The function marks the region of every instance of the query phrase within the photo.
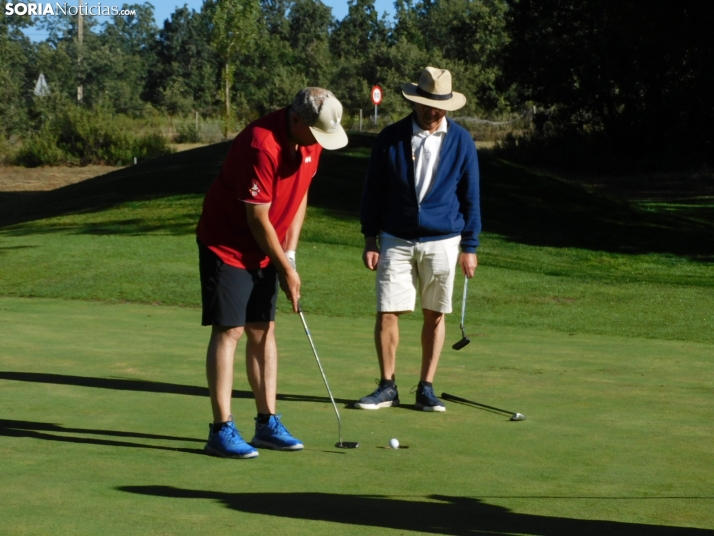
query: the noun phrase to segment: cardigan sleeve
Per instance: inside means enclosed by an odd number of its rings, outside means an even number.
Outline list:
[[[366,237],[376,237],[381,230],[382,221],[381,223],[382,183],[382,175],[384,155],[384,150],[379,136],[373,147],[369,162],[363,190],[360,211],[361,232]]]
[[[479,244],[478,237],[481,231],[480,194],[480,179],[477,153],[473,140],[469,137],[461,142],[465,144],[465,159],[462,176],[457,187],[457,196],[459,203],[459,210],[463,216],[465,224],[461,234],[461,248],[464,253],[474,253]]]

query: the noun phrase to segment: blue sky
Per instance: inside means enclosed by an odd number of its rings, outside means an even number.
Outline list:
[[[157,0],[152,2],[155,8],[156,18],[159,25],[178,7],[186,3],[189,7],[198,11],[203,3],[203,0],[188,0],[184,2],[169,0]],[[332,13],[335,18],[342,19],[347,13],[347,0],[321,0],[326,5],[332,8]],[[386,12],[391,16],[394,11],[394,0],[376,0],[375,5],[380,14]],[[141,0],[131,0],[135,2]],[[102,3],[108,3],[106,0]]]
[[[165,19],[169,18],[171,14],[176,8],[187,4],[190,9],[200,10],[204,0],[156,0],[148,2],[155,7],[155,18],[158,26],[161,27]],[[332,8],[332,15],[338,19],[342,19],[347,15],[347,0],[321,0],[326,5]],[[381,16],[385,11],[390,19],[394,12],[394,0],[376,0],[375,5]],[[100,3],[103,5],[115,6],[119,7],[124,3],[143,3],[142,0],[85,0],[85,4],[94,5]],[[45,40],[46,34],[39,33],[36,28],[30,28],[25,32],[34,40]],[[77,0],[66,0],[68,4],[75,4]]]

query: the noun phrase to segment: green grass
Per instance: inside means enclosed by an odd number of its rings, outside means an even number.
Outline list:
[[[564,536],[574,534],[714,534],[711,380],[714,366],[714,223],[700,213],[694,218],[653,205],[645,209],[587,191],[570,181],[487,158],[482,160],[484,224],[477,275],[469,287],[466,329],[473,343],[458,353],[447,347],[457,340],[462,280],[458,281],[436,388],[529,416],[521,424],[487,411],[451,403],[445,415],[427,415],[404,408],[372,412],[350,411],[343,405],[370,392],[377,369],[372,340],[374,274],[363,268],[357,209],[370,138],[357,138],[349,151],[327,154],[310,195],[310,208],[297,255],[307,319],[344,420],[344,439],[362,442],[356,451],[336,451],[336,422],[299,320],[280,299],[277,334],[281,361],[279,408],[290,428],[309,447],[303,453],[262,453],[258,461],[221,461],[201,455],[209,409],[203,373],[207,329],[198,326],[200,301],[194,229],[207,183],[214,177],[226,144],[180,153],[48,193],[0,195],[0,475],[0,534],[191,534],[199,531],[302,534],[530,534]],[[398,379],[404,402],[419,373],[419,313],[403,317]],[[249,432],[254,408],[243,373],[236,374],[235,413],[239,428]],[[397,451],[381,448],[395,436],[411,448]]]
[[[558,331],[714,342],[714,269],[709,264],[666,253],[626,254],[570,247],[562,248],[518,244],[492,233],[484,233],[479,253],[480,267],[470,288],[467,313],[469,331],[478,330],[481,324],[550,329]],[[57,217],[21,224],[0,231],[0,295],[156,303],[197,307],[200,302],[193,231],[201,206],[201,196],[184,196],[126,203],[105,211]],[[304,304],[309,312],[331,316],[372,317],[374,309],[373,275],[362,266],[360,224],[348,213],[311,206],[303,233],[297,258],[303,279]],[[459,278],[455,290],[457,309],[462,286]],[[287,311],[287,301],[280,299],[281,311]],[[458,322],[458,314],[450,316],[451,323]]]
[[[712,427],[712,345],[606,336],[577,335],[493,326],[482,326],[484,334],[462,351],[443,353],[438,385],[454,394],[527,415],[527,420],[516,424],[495,413],[449,402],[446,414],[431,415],[402,408],[371,412],[343,409],[343,403],[369,392],[375,369],[368,319],[306,316],[342,415],[344,440],[361,442],[357,451],[335,450],[337,423],[298,317],[280,314],[277,331],[281,360],[279,408],[288,426],[308,447],[301,453],[262,452],[257,460],[227,461],[201,455],[210,403],[205,395],[202,357],[209,332],[198,326],[198,312],[187,308],[38,299],[1,298],[0,321],[5,330],[0,342],[0,455],[4,485],[0,486],[0,531],[4,534],[193,534],[209,527],[217,534],[245,533],[328,534],[438,533],[443,534],[710,534],[681,527],[714,528],[710,471],[714,459]],[[409,403],[409,386],[418,377],[418,324],[405,322],[400,366],[402,399]],[[245,377],[236,375],[234,410],[239,428],[249,432],[254,409]],[[411,448],[398,451],[383,448],[393,436]]]

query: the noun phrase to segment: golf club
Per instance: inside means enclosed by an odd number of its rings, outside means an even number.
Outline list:
[[[511,416],[510,421],[522,421],[526,419],[526,416],[522,414],[517,412],[513,412],[479,403],[462,398],[446,393],[442,393],[441,398],[454,401],[477,406],[489,409],[495,411],[503,413],[510,414]]]
[[[343,442],[341,434],[341,419],[334,398],[332,394],[314,344],[306,322],[300,302],[298,300],[298,312],[303,323],[304,329],[310,343],[328,393],[338,420],[338,432],[339,442],[334,445],[339,448],[350,449],[357,448],[360,444],[357,442]]]
[[[463,292],[462,304],[461,321],[460,326],[462,335],[462,339],[452,345],[453,350],[459,350],[463,348],[471,342],[469,338],[466,337],[464,326],[465,313],[468,282],[468,277],[465,277]]]

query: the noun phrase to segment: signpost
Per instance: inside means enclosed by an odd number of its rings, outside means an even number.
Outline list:
[[[378,106],[382,101],[383,94],[380,86],[376,85],[371,88],[371,99],[375,106],[375,110],[374,115],[375,126],[377,126],[378,112]]]

